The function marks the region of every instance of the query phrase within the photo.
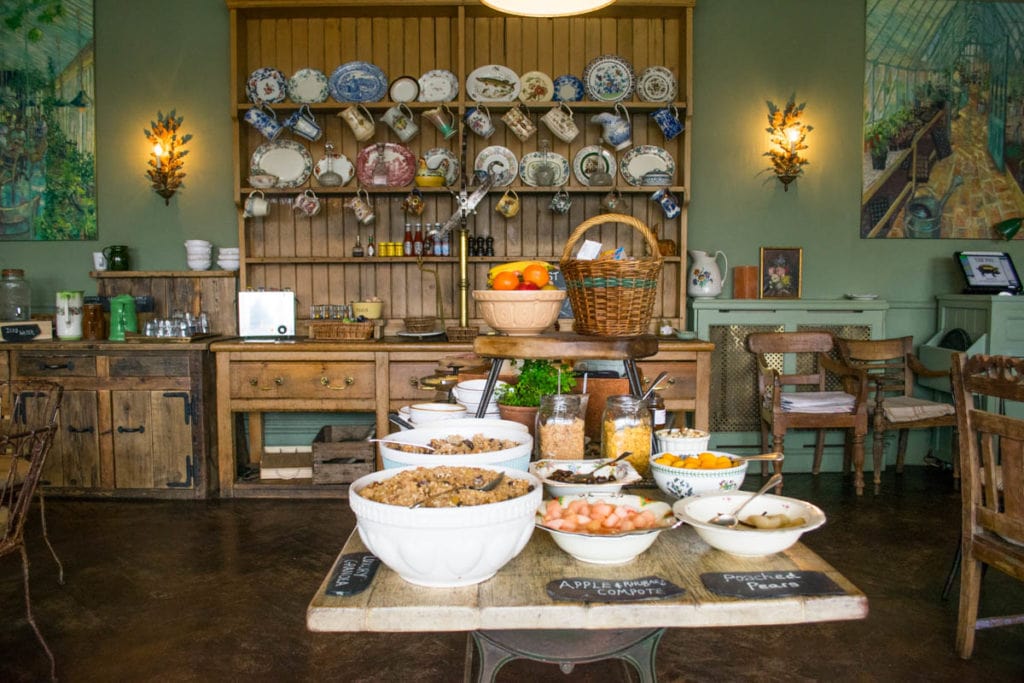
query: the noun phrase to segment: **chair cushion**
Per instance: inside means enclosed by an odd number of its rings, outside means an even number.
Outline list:
[[[955,414],[955,407],[950,404],[931,401],[914,397],[890,397],[883,400],[883,409],[886,419],[892,422],[903,422],[935,418]]]
[[[801,391],[799,392],[783,392],[781,399],[781,405],[784,412],[815,413],[852,413],[855,407],[855,396],[839,391]]]

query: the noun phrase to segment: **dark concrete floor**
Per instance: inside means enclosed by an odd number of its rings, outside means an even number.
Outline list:
[[[354,524],[348,506],[338,501],[287,501],[133,502],[48,500],[51,536],[66,565],[66,586],[57,585],[55,567],[40,540],[37,514],[28,529],[35,615],[57,657],[58,676],[65,681],[461,681],[466,638],[463,634],[310,634],[305,628],[305,608]],[[953,650],[957,599],[942,603],[939,595],[957,543],[959,504],[948,474],[934,469],[910,468],[901,478],[886,472],[881,495],[854,496],[849,480],[835,474],[787,476],[786,494],[813,500],[829,514],[827,526],[804,537],[807,543],[869,595],[870,616],[864,621],[795,626],[667,631],[659,649],[657,669],[660,681],[995,681],[1024,679],[1023,629],[1015,627],[980,632],[972,661],[959,661]],[[34,681],[46,679],[49,667],[25,619],[17,556],[5,558],[0,569],[0,597],[4,621],[0,629],[0,681]],[[626,679],[620,666],[607,661],[583,666],[565,676],[554,666],[519,661],[505,666],[498,680],[572,683]],[[983,612],[1024,608],[1024,587],[992,570],[983,583]],[[761,479],[751,475],[745,489]]]

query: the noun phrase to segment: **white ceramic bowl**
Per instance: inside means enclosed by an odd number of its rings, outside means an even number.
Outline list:
[[[227,263],[218,261],[218,265],[221,269],[225,270],[230,271],[238,270],[240,266],[239,262],[235,262]]]
[[[631,561],[653,545],[664,528],[656,528],[644,533],[612,534],[592,534],[580,532],[568,532],[552,529],[542,525],[548,501],[544,501],[537,510],[536,526],[550,533],[556,545],[577,560],[593,564],[621,564]],[[556,499],[565,509],[574,499],[583,499],[593,503],[603,501],[640,510],[650,510],[655,516],[659,527],[670,526],[674,521],[672,508],[666,503],[645,498],[641,496],[619,493],[615,494],[596,494],[563,496]]]
[[[659,451],[672,453],[678,455],[686,455],[697,454],[707,450],[710,438],[710,433],[689,429],[685,431],[678,429],[664,429],[655,431],[655,436]],[[701,436],[684,436],[685,433],[701,432]]]
[[[476,584],[489,578],[522,550],[533,533],[535,512],[542,498],[542,487],[537,479],[528,473],[507,468],[488,468],[505,472],[506,477],[529,480],[535,489],[516,499],[483,505],[448,508],[426,508],[414,509],[370,501],[360,496],[358,492],[371,483],[388,479],[400,470],[383,470],[363,476],[350,485],[349,503],[357,519],[357,526],[362,542],[386,565],[410,583],[431,587],[452,587]]]
[[[528,431],[512,428],[496,428],[478,429],[474,427],[449,425],[447,421],[426,427],[418,427],[389,435],[390,442],[379,442],[378,446],[384,468],[395,468],[409,465],[432,466],[439,465],[462,466],[498,466],[527,471],[533,447],[533,440]],[[392,442],[409,444],[426,445],[434,438],[445,438],[454,434],[471,439],[477,432],[491,438],[506,439],[517,443],[515,447],[490,452],[460,455],[403,452],[392,446]]]
[[[213,245],[210,241],[194,239],[192,240],[186,240],[183,244],[188,248],[209,248]]]
[[[383,302],[379,301],[362,301],[353,303],[353,313],[357,316],[361,315],[368,319],[377,319],[381,318],[383,309]]]
[[[543,459],[530,463],[529,470],[542,481],[548,494],[555,497],[593,493],[619,493],[623,486],[642,480],[641,476],[629,462],[622,461],[612,467],[613,480],[605,483],[569,483],[552,479],[549,476],[557,470],[566,470],[576,474],[588,474],[610,461],[607,459],[592,459],[570,460]]]
[[[737,490],[742,486],[747,470],[747,463],[743,461],[731,468],[715,469],[689,469],[667,466],[654,461],[663,454],[657,453],[651,456],[650,466],[651,472],[658,487],[664,493],[677,499],[702,494]],[[727,456],[731,454],[715,451],[708,451],[718,456]]]
[[[426,403],[414,404],[409,407],[409,412],[412,419],[418,424],[434,422],[465,417],[467,413],[466,407],[457,403],[430,402],[432,403]]]
[[[565,290],[517,290],[507,291],[485,290],[474,290],[472,294],[478,312],[488,326],[497,331],[513,336],[537,335],[551,326],[557,318],[566,295]]]
[[[708,545],[731,554],[743,556],[764,556],[783,551],[797,542],[803,533],[821,527],[827,521],[824,512],[815,505],[798,499],[768,494],[763,494],[749,505],[740,515],[744,519],[751,515],[773,514],[785,514],[792,519],[803,517],[806,522],[799,526],[776,529],[755,529],[739,525],[735,528],[728,528],[710,524],[706,521],[718,514],[731,512],[754,493],[744,491],[736,491],[723,494],[709,494],[678,500],[672,507],[677,517],[694,527],[697,533]]]
[[[411,419],[408,413],[408,406],[403,406],[399,411],[399,415],[411,423],[414,428],[427,428],[438,426],[449,429],[473,430],[473,433],[487,433],[492,429],[513,429],[528,433],[528,428],[524,425],[513,421],[487,417],[483,418],[477,418],[469,416],[461,418],[456,418],[439,422],[417,423]],[[408,432],[407,428],[401,429]]]
[[[483,379],[474,379],[459,382],[452,390],[453,394],[457,401],[467,406],[478,406],[483,396],[483,391],[487,381]],[[494,390],[489,402],[496,405],[498,389],[507,385],[508,383],[501,380],[497,380]]]
[[[212,265],[210,261],[201,262],[197,262],[189,261],[188,264],[189,268],[194,271],[204,271],[210,269],[211,265]]]

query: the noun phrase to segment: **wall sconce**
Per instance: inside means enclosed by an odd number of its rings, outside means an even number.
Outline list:
[[[814,128],[801,120],[806,103],[795,104],[795,93],[781,110],[772,102],[767,100],[769,127],[765,130],[769,133],[771,148],[763,154],[771,159],[772,166],[766,170],[773,172],[787,191],[790,183],[803,173],[803,167],[810,162],[799,153],[809,148],[805,142],[807,134]]]
[[[183,170],[183,158],[189,151],[180,149],[192,139],[192,134],[179,135],[179,129],[184,117],[177,116],[174,109],[166,117],[158,111],[157,120],[150,123],[151,130],[144,129],[145,136],[153,146],[148,163],[147,175],[151,182],[155,192],[165,199],[165,205],[169,205],[169,200],[182,185],[182,181],[186,175]]]

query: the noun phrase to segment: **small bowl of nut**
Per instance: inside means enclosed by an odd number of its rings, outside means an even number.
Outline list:
[[[659,451],[670,452],[681,455],[695,454],[707,450],[710,439],[709,432],[697,429],[686,428],[656,430],[655,437]]]

